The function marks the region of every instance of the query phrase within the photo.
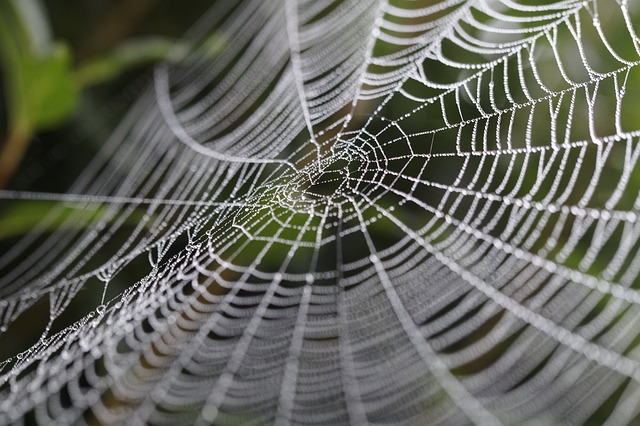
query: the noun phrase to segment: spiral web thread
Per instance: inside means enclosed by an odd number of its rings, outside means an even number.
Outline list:
[[[57,202],[40,224],[0,257],[0,331],[6,345],[38,317],[46,319],[27,350],[17,349],[0,365],[0,419],[3,423],[174,424],[515,424],[527,419],[545,422],[625,424],[640,420],[640,212],[639,180],[640,42],[634,28],[640,13],[639,1],[412,0],[220,1],[184,38],[194,47],[190,53],[156,69],[153,81],[67,194],[2,191],[3,202]],[[145,273],[127,282],[134,269]]]

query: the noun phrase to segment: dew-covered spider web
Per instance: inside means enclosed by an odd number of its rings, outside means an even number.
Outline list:
[[[48,202],[51,207],[40,223],[0,256],[0,343],[7,359],[0,364],[0,422],[6,424],[407,424],[640,423],[640,151],[640,0],[248,0],[218,2],[184,37],[193,48],[156,68],[151,82],[67,193],[1,191],[2,202]]]

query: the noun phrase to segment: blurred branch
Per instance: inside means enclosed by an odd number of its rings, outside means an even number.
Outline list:
[[[112,49],[110,44],[117,43],[135,29],[140,20],[157,0],[119,1],[94,32],[100,46],[111,49],[108,53],[88,61],[73,71],[71,64],[72,55],[65,43],[53,40],[45,10],[39,0],[0,0],[0,63],[6,95],[8,129],[0,149],[0,188],[6,187],[21,162],[34,134],[59,124],[69,118],[76,109],[81,89],[110,80],[133,68],[164,60],[171,51],[172,57],[181,57],[188,49],[167,38],[153,37],[124,43]]]
[[[111,80],[126,71],[141,66],[167,59],[170,52],[173,57],[181,58],[188,51],[188,47],[180,45],[176,40],[158,37],[150,37],[124,43],[103,56],[89,61],[79,66],[75,73],[75,78],[78,85],[84,88]]]
[[[99,53],[86,60],[78,60],[84,55],[76,51],[72,53],[66,43],[54,40],[51,32],[47,13],[39,0],[0,0],[0,63],[5,91],[8,128],[0,147],[0,189],[5,188],[20,164],[34,133],[56,126],[68,119],[76,110],[82,89],[112,80],[132,69],[158,62],[181,60],[197,47],[181,41],[164,37],[150,37],[129,41],[122,41],[134,31],[157,0],[119,0],[97,25],[95,31],[87,39],[92,50]],[[215,33],[203,41],[197,49],[199,56],[217,55],[226,41],[222,34]],[[72,66],[72,58],[79,63],[75,70]]]

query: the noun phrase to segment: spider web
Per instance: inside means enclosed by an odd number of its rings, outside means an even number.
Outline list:
[[[186,36],[193,50],[156,69],[153,81],[66,194],[0,191],[2,199],[55,203],[40,224],[0,257],[0,338],[14,350],[0,366],[0,420],[4,423],[72,424],[348,424],[512,424],[524,421],[625,424],[638,421],[640,402],[640,230],[638,97],[640,46],[634,25],[640,12],[638,1],[388,0],[220,1]],[[14,337],[34,328],[36,337],[22,350]]]

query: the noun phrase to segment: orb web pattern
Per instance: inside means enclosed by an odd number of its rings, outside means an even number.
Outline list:
[[[40,325],[35,339],[0,363],[0,419],[2,423],[75,424],[516,424],[524,421],[623,424],[638,422],[640,402],[640,267],[639,126],[640,42],[635,30],[640,7],[636,0],[442,0],[248,0],[217,3],[184,37],[191,51],[157,67],[152,81],[66,194],[1,190],[2,199],[56,203],[40,224],[0,257],[0,341]]]

